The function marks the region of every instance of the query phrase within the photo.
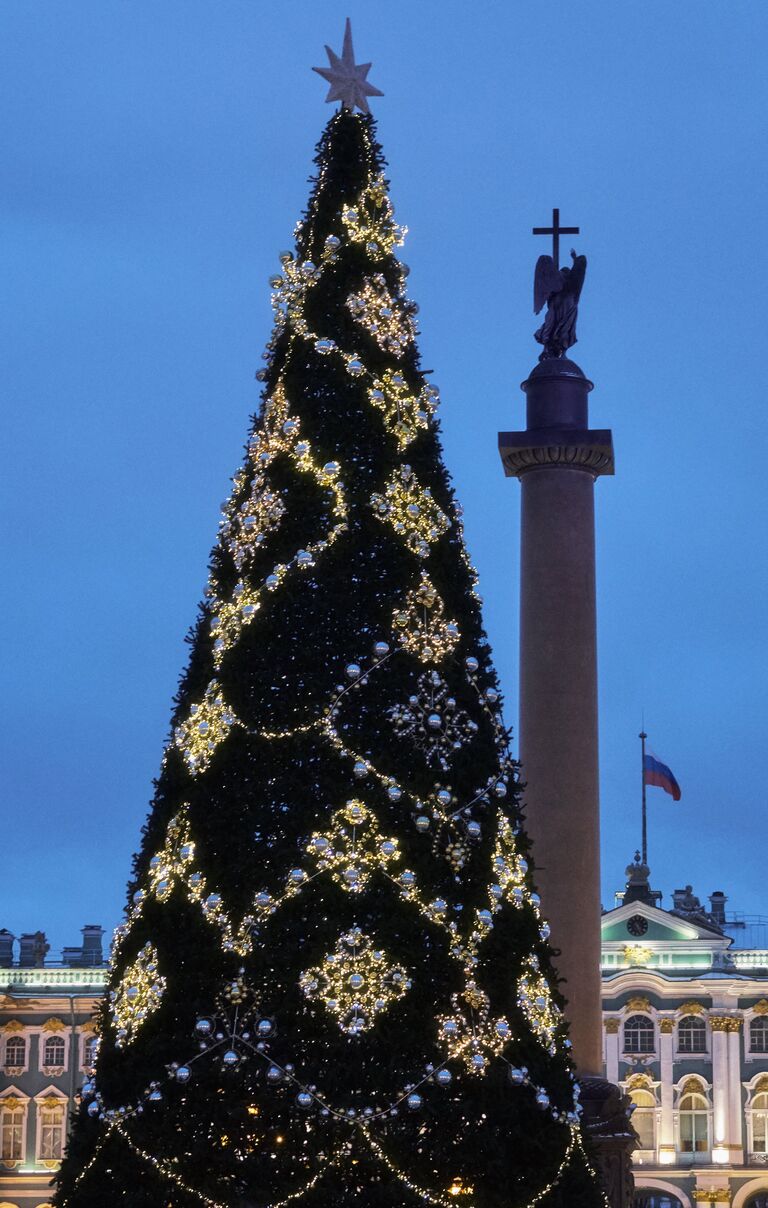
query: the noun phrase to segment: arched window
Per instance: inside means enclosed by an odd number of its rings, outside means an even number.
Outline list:
[[[5,1067],[8,1069],[14,1068],[22,1070],[26,1063],[26,1040],[23,1036],[13,1035],[6,1041],[5,1052]]]
[[[95,1034],[89,1033],[83,1037],[83,1059],[82,1064],[84,1069],[90,1072],[94,1068],[98,1046],[98,1038]]]
[[[45,1068],[63,1068],[65,1064],[65,1043],[63,1038],[59,1036],[49,1036],[45,1041],[44,1047],[43,1064]]]
[[[750,1052],[755,1053],[768,1053],[768,1015],[755,1016],[751,1021],[749,1026],[750,1048]]]
[[[50,1097],[38,1103],[37,1117],[38,1125],[38,1160],[43,1163],[52,1164],[60,1162],[63,1155],[64,1143],[65,1115],[65,1108],[64,1101],[57,1101],[54,1097]]]
[[[652,1019],[643,1015],[633,1015],[628,1018],[624,1025],[624,1051],[630,1053],[652,1053],[655,1049],[655,1031]]]
[[[750,1105],[750,1111],[752,1131],[752,1142],[751,1149],[754,1154],[768,1154],[768,1091],[760,1091],[753,1095]]]
[[[744,1208],[768,1208],[768,1192],[761,1190],[749,1197],[745,1204]]]
[[[656,1143],[655,1134],[656,1112],[656,1099],[650,1090],[638,1088],[629,1092],[629,1097],[635,1108],[631,1116],[631,1122],[638,1135],[638,1148],[644,1150],[654,1150]]]
[[[633,1208],[682,1208],[682,1204],[678,1197],[664,1190],[643,1187],[637,1189],[633,1201]]]
[[[706,1053],[706,1026],[704,1020],[698,1015],[687,1015],[682,1018],[678,1025],[678,1051],[682,1053],[690,1053],[695,1054]]]
[[[705,1095],[699,1091],[687,1090],[680,1097],[679,1112],[680,1149],[684,1153],[701,1153],[709,1150],[709,1106]]]
[[[0,1164],[12,1167],[23,1160],[23,1138],[25,1113],[24,1104],[14,1097],[9,1096],[6,1100],[0,1100]]]

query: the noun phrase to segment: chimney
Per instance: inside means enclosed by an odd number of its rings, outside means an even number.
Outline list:
[[[726,895],[721,891],[714,891],[710,896],[710,912],[713,919],[717,924],[721,926],[725,924],[725,906],[727,899]]]
[[[14,937],[7,929],[3,928],[0,932],[0,967],[7,968],[13,964],[13,947]]]
[[[83,940],[82,945],[82,965],[90,967],[103,965],[104,961],[102,942],[104,930],[100,925],[85,925],[82,929]]]
[[[45,956],[50,947],[46,941],[45,933],[39,932],[22,934],[20,938],[20,948],[19,965],[26,967],[40,967],[44,966]]]

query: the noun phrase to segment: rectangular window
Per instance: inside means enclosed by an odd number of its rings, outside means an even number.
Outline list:
[[[23,1109],[12,1109],[0,1107],[0,1161],[6,1163],[22,1161],[23,1155],[22,1150],[24,1114]]]
[[[60,1161],[63,1155],[64,1137],[64,1112],[63,1107],[46,1107],[41,1105],[39,1109],[39,1159],[44,1162]]]

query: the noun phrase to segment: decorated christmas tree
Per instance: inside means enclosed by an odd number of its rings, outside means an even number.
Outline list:
[[[395,256],[405,233],[394,220],[362,68],[354,67],[350,39],[325,72],[341,105],[322,134],[310,204],[272,285],[276,323],[261,372],[263,399],[225,512],[157,787],[114,950],[95,1077],[87,1081],[53,1203],[60,1208],[279,1208],[283,1205],[401,1208],[422,1203],[487,1208],[599,1204],[602,1200],[581,1145],[577,1088],[518,803],[516,775],[460,516],[441,457],[434,390],[419,367],[415,305],[406,298],[406,269]]]

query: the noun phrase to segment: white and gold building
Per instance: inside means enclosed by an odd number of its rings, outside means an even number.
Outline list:
[[[101,927],[85,927],[82,947],[65,949],[62,962],[46,963],[47,946],[42,932],[20,937],[18,950],[13,936],[0,930],[0,1208],[41,1208],[50,1204],[50,1179],[60,1163],[65,1143],[68,1120],[86,1073],[92,1067],[96,1042],[94,1014],[106,982],[106,966],[102,957]]]
[[[712,894],[710,910],[703,909],[689,887],[674,894],[670,911],[659,908],[660,895],[648,889],[647,870],[636,861],[618,906],[602,916],[602,953],[605,1073],[609,1080],[622,1086],[635,1104],[632,1120],[641,1142],[634,1156],[637,1208],[692,1208],[701,1203],[743,1208],[768,1208],[768,920],[726,917],[724,894]]]

